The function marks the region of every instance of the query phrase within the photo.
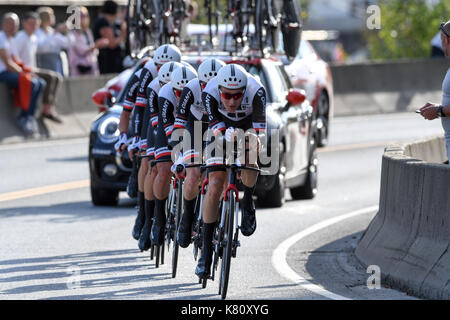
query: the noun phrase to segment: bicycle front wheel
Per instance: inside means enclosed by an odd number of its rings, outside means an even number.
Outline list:
[[[172,258],[172,278],[176,278],[177,267],[179,248],[179,244],[177,238],[177,234],[181,217],[183,204],[182,202],[183,198],[182,193],[182,186],[179,179],[177,189],[177,191],[175,194],[176,200],[175,198],[176,205],[174,231],[173,245]]]
[[[222,299],[225,299],[227,294],[229,278],[231,263],[233,243],[234,218],[235,208],[235,196],[234,191],[230,191],[227,202],[227,206],[226,219],[224,234],[225,246],[223,252],[221,272],[220,279],[220,284],[219,293]]]

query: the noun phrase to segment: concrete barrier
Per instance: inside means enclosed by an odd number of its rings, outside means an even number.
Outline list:
[[[437,102],[442,101],[442,83],[450,63],[450,59],[421,59],[417,60],[400,60],[384,62],[371,62],[347,65],[330,65],[333,77],[334,91],[334,100],[335,116],[373,114],[395,112],[413,111],[421,107],[426,101]]]
[[[97,77],[87,76],[65,79],[59,91],[56,102],[56,109],[64,121],[64,124],[58,124],[46,119],[39,121],[40,131],[40,136],[33,139],[52,138],[64,138],[86,136],[89,134],[90,126],[92,120],[98,113],[98,109],[91,99],[91,95],[95,90],[104,86],[108,80],[116,75],[102,75]],[[19,109],[13,107],[12,95],[10,91],[4,84],[0,84],[0,111],[3,115],[0,119],[0,143],[10,143],[21,142],[25,140],[23,133],[16,123],[16,118],[20,111]],[[36,112],[39,116],[41,108]]]
[[[434,299],[450,299],[450,253],[447,253],[450,243],[450,166],[442,164],[446,160],[444,137],[437,137],[428,140],[420,141],[407,145],[393,145],[386,148],[382,161],[381,185],[379,211],[368,227],[360,241],[356,250],[356,256],[365,266],[376,265],[381,269],[383,283],[418,296]],[[426,162],[435,160],[437,163]]]

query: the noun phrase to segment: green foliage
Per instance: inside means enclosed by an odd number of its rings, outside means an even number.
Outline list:
[[[438,33],[440,23],[449,20],[450,16],[450,1],[446,0],[434,1],[435,5],[430,5],[430,0],[380,0],[378,4],[381,10],[381,30],[369,31],[366,33],[369,51],[372,59],[379,59],[424,58],[430,56],[430,40]]]

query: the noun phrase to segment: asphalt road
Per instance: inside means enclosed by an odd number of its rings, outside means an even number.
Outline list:
[[[156,270],[148,252],[141,253],[130,234],[136,214],[135,203],[123,193],[118,207],[95,207],[91,204],[88,184],[87,139],[75,139],[0,146],[0,295],[0,299],[218,299],[218,281],[210,282],[205,290],[201,288],[194,273],[195,264],[191,247],[180,251],[178,278],[171,279],[170,255],[166,252],[166,263]],[[377,211],[380,184],[381,158],[385,144],[397,141],[408,141],[443,132],[439,122],[426,122],[415,114],[394,114],[390,115],[338,118],[333,121],[329,146],[319,151],[319,192],[315,199],[308,201],[287,201],[282,209],[261,209],[257,211],[258,228],[255,234],[249,238],[242,237],[237,259],[232,260],[228,299],[408,299],[413,298],[383,286],[379,289],[369,289],[366,283],[370,275],[355,259],[353,252],[361,235]]]

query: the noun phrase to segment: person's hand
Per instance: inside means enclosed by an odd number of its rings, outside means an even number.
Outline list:
[[[59,23],[56,28],[56,32],[59,33],[63,34],[63,35],[67,34],[68,29],[66,23]]]
[[[225,139],[227,142],[231,142],[233,138],[235,131],[234,127],[229,127],[225,132]]]
[[[437,118],[438,118],[438,107],[436,104],[430,103],[426,103],[421,109],[420,107],[420,112],[423,117],[428,120],[433,120]]]
[[[125,150],[127,146],[127,139],[128,141],[127,134],[125,133],[121,133],[118,141],[114,146],[118,153],[121,155],[124,150],[125,152]]]
[[[128,147],[128,151],[130,159],[133,160],[134,154],[135,152],[140,150],[140,140],[141,140],[139,136],[134,136],[132,142]]]
[[[104,38],[101,38],[95,41],[95,48],[102,49],[108,47],[110,42],[108,39]]]

